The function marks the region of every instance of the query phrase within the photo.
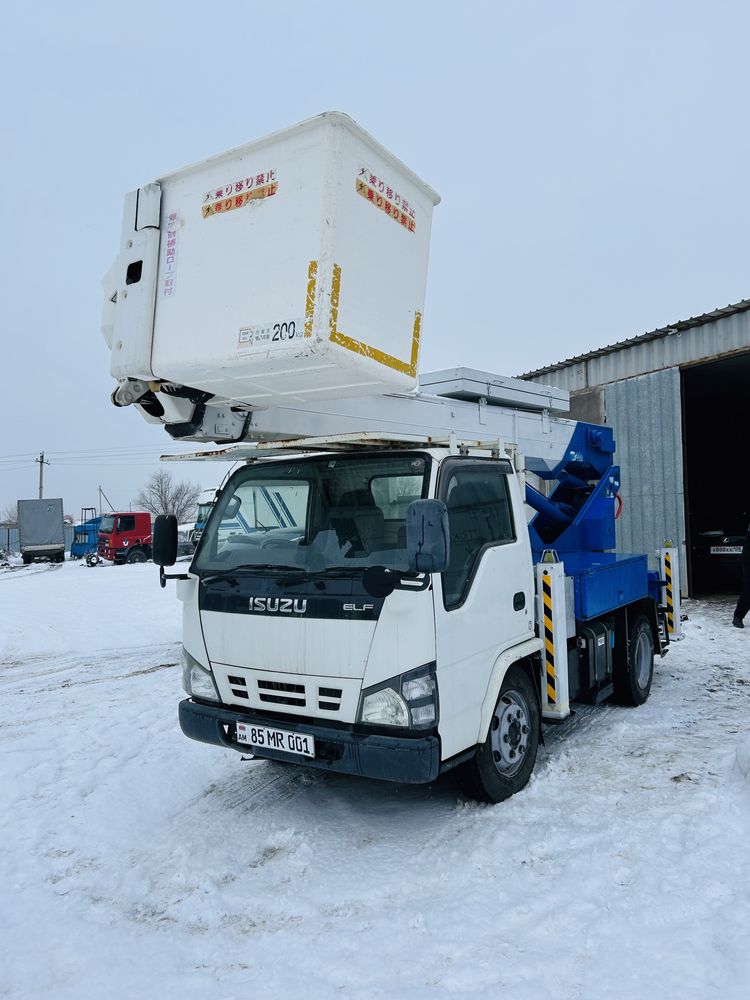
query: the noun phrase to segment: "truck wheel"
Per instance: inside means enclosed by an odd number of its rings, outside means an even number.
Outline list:
[[[22,558],[23,560],[23,564],[25,565],[29,565],[33,560],[33,556],[28,554],[23,554]]]
[[[654,639],[650,624],[645,615],[637,615],[629,629],[627,649],[627,664],[614,672],[613,680],[615,692],[615,700],[620,704],[630,706],[642,705],[648,698],[652,684],[654,667]]]
[[[128,563],[142,563],[147,561],[147,557],[142,549],[133,549],[128,553],[127,560]]]
[[[528,674],[519,664],[510,667],[504,679],[485,742],[477,750],[475,757],[464,765],[462,777],[466,793],[479,800],[498,804],[523,788],[527,783],[534,767],[539,742],[540,714],[536,691]]]

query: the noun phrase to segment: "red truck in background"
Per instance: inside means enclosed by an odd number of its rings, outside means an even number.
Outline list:
[[[151,514],[147,512],[115,512],[102,515],[98,531],[98,553],[99,557],[119,563],[131,563],[144,562],[151,559],[152,528],[151,523]]]

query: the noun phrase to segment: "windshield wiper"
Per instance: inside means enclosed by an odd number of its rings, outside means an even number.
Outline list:
[[[236,577],[246,575],[252,575],[260,571],[266,571],[270,570],[279,571],[293,571],[298,567],[281,565],[273,563],[268,563],[264,564],[246,564],[234,567],[206,576],[200,578],[203,585],[219,580],[225,580],[236,587],[237,582]]]
[[[326,578],[347,578],[358,574],[368,567],[359,566],[345,567],[336,566],[314,571],[307,571],[300,567],[294,567],[295,575],[287,577],[282,577],[276,581],[279,586],[289,586],[296,583],[304,582],[308,582],[315,579]],[[284,569],[292,569],[292,567],[284,567]]]

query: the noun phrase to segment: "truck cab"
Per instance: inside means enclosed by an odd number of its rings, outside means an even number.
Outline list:
[[[97,553],[100,557],[120,564],[124,563],[147,562],[151,557],[152,529],[150,512],[113,512],[101,516],[98,531]]]
[[[307,763],[327,769],[410,782],[428,782],[485,741],[490,724],[503,729],[498,774],[511,791],[527,777],[520,768],[532,768],[539,728],[539,704],[532,658],[542,645],[534,630],[534,585],[529,538],[517,479],[507,458],[459,456],[436,448],[428,451],[327,455],[254,463],[234,473],[211,515],[187,577],[177,585],[184,606],[185,686],[190,697],[180,705],[180,723],[187,736],[273,758]],[[449,556],[442,574],[412,574],[407,555],[407,514],[414,501],[432,497],[445,503],[449,527]],[[510,664],[516,664],[514,700],[497,715],[498,695]],[[378,585],[385,575],[396,581],[396,587]]]
[[[465,786],[478,798],[499,802],[524,786],[533,770],[543,717],[555,722],[564,689],[579,700],[598,702],[612,696],[627,704],[639,704],[648,697],[660,635],[643,561],[640,588],[569,629],[564,609],[558,635],[534,574],[554,568],[534,563],[525,507],[513,465],[506,455],[431,450],[348,452],[256,461],[234,472],[214,507],[188,573],[177,584],[183,604],[184,686],[189,697],[180,703],[180,724],[186,736],[258,756],[359,775],[415,783],[431,782],[443,771],[461,765]],[[414,571],[414,523],[437,512],[444,512],[445,559],[435,572]],[[611,575],[619,566],[602,554],[603,596],[612,590]],[[585,600],[593,599],[592,566],[587,564],[584,583],[577,581]],[[557,675],[549,670],[549,650],[557,648]],[[625,580],[633,576],[633,564],[624,562]]]
[[[209,489],[201,492],[196,509],[195,522],[189,538],[193,546],[197,546],[213,506],[217,493],[216,489]]]

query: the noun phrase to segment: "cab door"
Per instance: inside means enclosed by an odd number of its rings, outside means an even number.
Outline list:
[[[533,633],[533,572],[526,520],[516,477],[508,460],[483,460],[469,457],[446,460],[441,469],[437,492],[448,508],[450,537],[450,561],[447,569],[435,582],[436,645],[440,700],[440,727],[443,760],[478,743],[480,710],[496,658],[506,649],[528,639]]]

